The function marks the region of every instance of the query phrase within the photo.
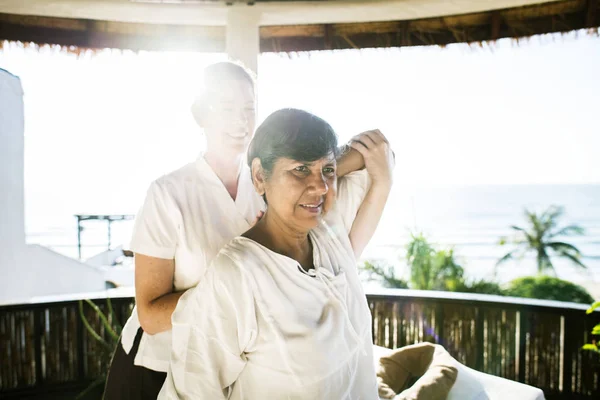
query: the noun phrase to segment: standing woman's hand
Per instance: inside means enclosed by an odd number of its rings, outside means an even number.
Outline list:
[[[350,146],[359,152],[363,157],[366,168],[374,185],[391,188],[393,180],[393,169],[395,165],[395,159],[387,138],[382,134],[380,130],[377,129],[364,132],[352,138],[350,142]]]

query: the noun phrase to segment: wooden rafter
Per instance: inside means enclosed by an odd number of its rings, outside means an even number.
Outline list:
[[[600,26],[600,0],[565,0],[536,5],[493,11],[416,20],[305,25],[265,26],[260,28],[261,52],[286,52],[335,49],[432,45],[443,45],[459,42],[476,42],[511,37],[518,37],[596,27]],[[185,50],[219,52],[225,51],[225,27],[144,24],[0,14],[0,39],[28,42],[56,44],[89,48],[102,48],[107,47],[138,50]]]

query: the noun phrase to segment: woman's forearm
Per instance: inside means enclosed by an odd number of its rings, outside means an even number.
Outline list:
[[[380,220],[391,189],[391,182],[384,182],[374,181],[368,191],[359,209],[352,225],[349,236],[352,247],[356,258],[358,259],[374,234]]]
[[[172,328],[171,317],[177,305],[179,299],[185,291],[175,292],[166,294],[147,303],[141,307],[138,303],[138,315],[143,331],[151,335],[170,330]]]

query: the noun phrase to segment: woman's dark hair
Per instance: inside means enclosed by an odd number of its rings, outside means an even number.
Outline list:
[[[332,154],[337,158],[339,154],[337,135],[331,126],[323,119],[303,110],[288,108],[276,111],[267,117],[263,123],[258,127],[248,149],[247,158],[248,164],[251,168],[253,159],[259,158],[264,171],[268,178],[278,158],[287,158],[299,161],[311,162]]]

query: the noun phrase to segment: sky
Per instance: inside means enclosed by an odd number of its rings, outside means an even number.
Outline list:
[[[330,121],[343,141],[366,129],[379,128],[387,135],[397,156],[396,187],[420,186],[581,183],[600,183],[600,127],[597,122],[600,105],[600,38],[579,33],[564,35],[545,35],[522,41],[501,40],[492,45],[472,46],[461,44],[447,46],[303,53],[286,55],[264,54],[259,59],[258,101],[259,122],[276,109],[289,106],[306,109]],[[25,177],[27,214],[43,225],[43,219],[62,218],[78,213],[136,213],[150,181],[195,159],[203,146],[203,138],[188,109],[199,89],[202,67],[225,58],[224,54],[128,52],[106,50],[96,54],[71,55],[52,48],[24,49],[6,43],[0,54],[0,67],[21,77],[25,95]]]

